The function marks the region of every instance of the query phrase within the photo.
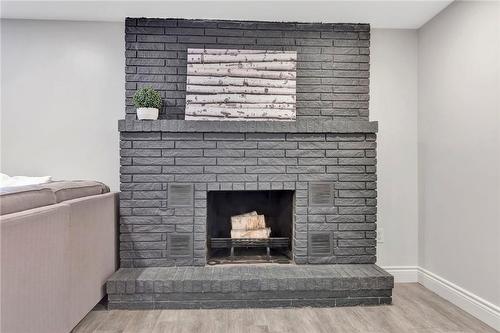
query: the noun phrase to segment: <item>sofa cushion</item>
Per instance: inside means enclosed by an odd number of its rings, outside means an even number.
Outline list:
[[[109,192],[109,188],[102,183],[95,181],[56,181],[40,185],[44,188],[49,189],[54,193],[56,198],[56,202],[58,203],[69,200],[89,196],[96,195]]]
[[[4,215],[44,206],[51,205],[56,203],[56,197],[54,193],[51,189],[42,187],[39,185],[26,185],[28,186],[5,187],[0,189],[0,215]]]

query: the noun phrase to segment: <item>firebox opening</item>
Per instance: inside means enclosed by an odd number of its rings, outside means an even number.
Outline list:
[[[237,263],[270,262],[289,263],[292,256],[293,212],[294,202],[294,191],[284,190],[271,190],[267,191],[209,191],[207,197],[207,225],[208,263]],[[245,220],[237,226],[233,217],[250,212],[252,223],[247,225],[250,230],[244,231]],[[270,228],[270,233],[264,229]]]

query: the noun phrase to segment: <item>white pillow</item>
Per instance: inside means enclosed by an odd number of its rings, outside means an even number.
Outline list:
[[[52,177],[52,176],[33,177],[23,176],[17,176],[11,177],[5,174],[1,173],[0,174],[0,187],[7,187],[18,186],[33,185],[46,183],[51,181]]]

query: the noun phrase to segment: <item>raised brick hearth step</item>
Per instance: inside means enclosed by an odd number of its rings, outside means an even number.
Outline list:
[[[294,265],[260,264],[258,265],[228,265],[197,267],[161,267],[139,268],[121,268],[107,281],[107,289],[110,309],[157,309],[180,308],[235,308],[258,307],[298,307],[307,306],[328,307],[341,306],[390,304],[394,282],[393,277],[375,264],[329,265]]]

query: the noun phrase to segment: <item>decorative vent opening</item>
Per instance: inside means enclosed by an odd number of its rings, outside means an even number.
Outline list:
[[[332,255],[332,238],[330,232],[323,232],[319,233],[309,233],[309,254],[312,256],[328,256]]]
[[[334,203],[334,183],[310,183],[309,188],[309,204],[316,206],[327,206],[332,207]]]
[[[188,234],[168,234],[167,244],[168,252],[169,256],[192,256],[192,235]]]
[[[167,205],[169,208],[182,207],[193,207],[193,184],[168,184],[168,190]]]

